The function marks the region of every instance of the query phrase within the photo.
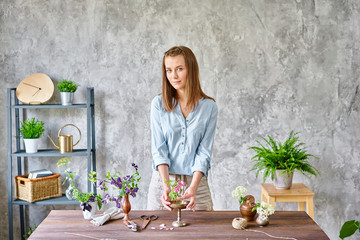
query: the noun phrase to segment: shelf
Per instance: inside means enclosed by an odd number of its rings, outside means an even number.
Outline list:
[[[63,157],[70,156],[87,156],[87,149],[74,149],[73,152],[69,153],[60,153],[58,149],[40,149],[42,150],[38,150],[38,152],[34,153],[26,153],[25,150],[21,150],[13,153],[10,155],[13,157],[41,157],[46,156],[50,157],[65,156]],[[92,152],[93,152],[93,150],[89,150]]]
[[[61,108],[65,109],[76,108],[87,108],[87,105],[85,104],[76,104],[70,105],[52,104],[32,105],[24,104],[23,104],[20,104],[16,105],[11,105],[11,108],[16,109],[48,109]]]
[[[32,203],[26,201],[20,200],[13,200],[12,203],[14,205],[75,205],[80,203],[76,200],[68,200],[65,195],[64,195],[60,197],[43,200]]]
[[[17,171],[18,175],[24,175],[27,169],[22,167],[23,162],[21,158],[26,157],[30,158],[43,157],[45,162],[51,157],[73,157],[80,156],[87,159],[87,166],[82,169],[88,173],[92,171],[96,171],[96,156],[95,133],[95,111],[94,88],[86,88],[86,102],[71,105],[51,104],[32,105],[20,103],[16,96],[16,88],[7,88],[7,125],[8,133],[7,137],[8,141],[8,204],[9,240],[12,240],[14,235],[13,226],[13,205],[19,206],[20,220],[21,237],[25,234],[26,219],[25,214],[26,209],[31,206],[50,205],[77,205],[80,203],[76,200],[68,200],[65,195],[58,197],[30,203],[26,201],[14,199],[13,184],[13,174],[15,166],[12,165],[17,165]],[[86,132],[87,130],[86,144],[85,149],[75,149],[70,153],[60,153],[58,149],[49,145],[48,148],[40,149],[35,153],[26,153],[25,149],[21,149],[20,137],[16,137],[16,144],[14,144],[13,128],[19,128],[21,119],[27,111],[40,110],[47,110],[50,109],[55,109],[59,111],[70,109],[76,109],[68,111],[75,111],[80,108],[81,116],[86,116]],[[94,192],[96,195],[96,188],[92,185],[90,181],[87,181],[87,192]],[[74,112],[75,117],[79,117],[78,112]],[[30,160],[27,167],[29,168],[31,164]],[[18,129],[15,133],[18,135]]]

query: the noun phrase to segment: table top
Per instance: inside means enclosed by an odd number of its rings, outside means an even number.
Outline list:
[[[42,223],[38,226],[29,239],[248,239],[255,240],[274,239],[265,234],[265,233],[286,239],[310,240],[317,239],[329,239],[316,223],[303,211],[279,211],[269,217],[270,221],[269,225],[265,227],[258,227],[255,221],[248,222],[247,230],[237,230],[232,227],[232,222],[235,217],[241,217],[240,211],[198,211],[194,212],[190,211],[182,211],[182,218],[188,225],[184,227],[170,229],[171,223],[177,219],[177,213],[166,211],[131,211],[129,214],[130,218],[140,226],[142,222],[139,217],[144,214],[149,215],[154,214],[160,217],[156,220],[150,222],[146,229],[138,232],[133,232],[125,226],[121,220],[112,220],[101,226],[95,226],[88,220],[83,219],[82,210],[52,210]],[[159,224],[165,224],[166,228],[160,230]],[[150,229],[153,227],[157,229]]]
[[[311,190],[302,183],[293,183],[291,188],[289,189],[279,189],[275,188],[274,184],[270,183],[264,183],[262,184],[261,185],[262,189],[266,191],[267,192],[269,196],[312,196],[315,194]]]

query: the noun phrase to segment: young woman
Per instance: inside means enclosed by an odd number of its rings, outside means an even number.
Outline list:
[[[218,112],[217,106],[214,99],[204,94],[201,88],[199,78],[199,67],[195,56],[189,48],[182,46],[176,46],[168,50],[164,55],[162,65],[162,94],[154,98],[152,102],[151,109],[152,151],[154,169],[149,189],[148,202],[148,210],[160,210],[165,209],[172,210],[169,205],[171,199],[169,196],[170,188],[167,184],[168,180],[183,180],[187,186],[184,196],[178,199],[190,199],[187,209],[198,210],[213,210],[213,205],[210,190],[207,181],[207,175],[209,170]]]

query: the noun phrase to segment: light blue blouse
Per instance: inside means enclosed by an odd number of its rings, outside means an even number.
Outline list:
[[[195,110],[191,111],[186,120],[181,111],[179,103],[171,112],[166,112],[162,102],[162,95],[155,97],[152,102],[151,109],[152,150],[153,162],[153,167],[156,171],[159,164],[167,164],[169,167],[169,173],[183,175],[193,175],[193,172],[199,171],[207,176],[210,166],[210,162],[212,151],[217,120],[218,111],[216,103],[210,99],[203,98],[199,101],[199,105]]]

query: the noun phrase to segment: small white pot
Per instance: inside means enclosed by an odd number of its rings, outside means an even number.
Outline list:
[[[292,185],[293,176],[293,172],[292,172],[289,174],[285,173],[281,175],[280,175],[283,170],[276,170],[275,174],[274,183],[274,184],[277,189],[290,189]]]
[[[64,105],[72,105],[74,96],[74,92],[60,92],[61,98],[61,104]]]
[[[91,211],[89,211],[85,209],[84,208],[83,212],[84,219],[91,219],[91,215],[92,216],[96,214],[97,206],[97,201],[93,202],[87,202],[87,205],[88,203],[91,207]],[[82,203],[83,204],[82,202],[80,205],[80,207]]]
[[[35,139],[24,139],[24,141],[26,153],[34,153],[38,152],[39,138]]]

